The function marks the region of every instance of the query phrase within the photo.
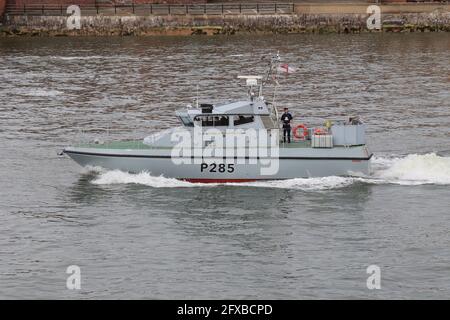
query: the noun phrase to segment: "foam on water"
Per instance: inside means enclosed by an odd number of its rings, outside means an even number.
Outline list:
[[[171,178],[167,178],[160,176],[153,176],[146,172],[142,172],[137,174],[133,174],[125,172],[118,170],[111,170],[113,171],[100,172],[99,176],[91,182],[98,185],[125,184],[137,184],[144,185],[156,188],[164,188],[187,187],[195,187],[208,186],[212,187],[215,184],[203,184],[191,183]]]
[[[67,60],[65,61],[80,60],[86,60],[90,61],[95,60],[102,60],[108,58],[107,56],[95,55],[91,56],[50,56],[50,58],[54,59]]]
[[[21,95],[29,96],[42,97],[54,97],[63,94],[63,92],[55,90],[47,90],[35,88],[31,88],[26,90],[28,91],[20,92]]]
[[[128,184],[139,184],[157,188],[193,187],[207,187],[226,186],[249,187],[272,188],[295,189],[307,191],[314,190],[324,190],[343,187],[350,185],[355,181],[355,178],[349,177],[339,177],[335,176],[316,178],[300,178],[284,180],[261,181],[241,183],[192,183],[171,178],[166,178],[162,176],[153,176],[147,172],[143,172],[136,174],[127,173],[119,170],[105,171],[99,168],[91,168],[91,172],[95,172],[99,175],[91,182],[97,185]]]
[[[245,186],[258,187],[269,188],[292,189],[307,191],[313,191],[326,190],[345,187],[350,185],[355,182],[355,178],[349,177],[327,176],[329,177],[305,178],[299,178],[284,180],[276,180],[260,181],[249,183],[230,183],[226,185]]]
[[[361,177],[341,177],[335,176],[311,178],[299,178],[284,180],[261,181],[242,183],[224,183],[220,184],[216,183],[193,183],[160,176],[153,176],[147,172],[142,172],[137,174],[133,174],[117,170],[107,171],[100,168],[89,168],[86,169],[99,175],[91,182],[98,185],[125,184],[139,184],[157,188],[194,187],[214,187],[222,185],[244,187],[275,188],[290,189],[308,191],[315,191],[328,190],[346,187],[358,182],[372,184],[388,184],[411,185],[433,184],[444,185],[450,184],[450,157],[442,157],[432,153],[423,155],[413,154],[402,157],[373,157],[372,164],[374,172],[371,176]]]
[[[406,185],[433,184],[446,185],[450,184],[450,157],[443,157],[433,153],[422,155],[412,154],[402,158],[384,159],[378,159],[376,164],[386,167],[376,170],[375,167],[374,177],[382,180],[388,183],[396,183]]]

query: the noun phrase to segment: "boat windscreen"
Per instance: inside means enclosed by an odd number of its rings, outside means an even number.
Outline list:
[[[229,126],[229,117],[225,115],[220,115],[216,116],[198,116],[194,118],[194,121],[199,121],[201,126],[204,127],[212,127],[225,126]]]
[[[254,116],[247,116],[239,115],[236,119],[235,117],[234,124],[235,126],[244,124],[253,122],[254,120]]]
[[[181,116],[179,117],[182,122],[184,125],[185,126],[189,127],[193,127],[194,125],[191,119],[189,118],[191,117],[185,116]]]

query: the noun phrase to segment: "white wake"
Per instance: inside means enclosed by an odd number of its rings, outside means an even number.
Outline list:
[[[373,176],[387,183],[394,183],[406,185],[435,184],[442,185],[446,185],[450,184],[450,157],[443,157],[433,153],[422,155],[412,154],[402,158],[375,158],[374,161],[373,166],[375,170]]]
[[[187,187],[214,186],[214,184],[202,184],[192,183],[171,178],[166,178],[162,176],[153,176],[147,172],[143,172],[135,174],[125,172],[118,170],[111,170],[113,171],[100,172],[98,177],[91,182],[98,185],[125,184],[137,184],[144,185],[156,188],[166,188],[183,187]]]
[[[312,178],[299,178],[284,180],[261,181],[240,183],[191,183],[161,176],[153,176],[147,172],[143,172],[136,174],[129,173],[117,170],[107,171],[97,168],[90,168],[89,171],[95,171],[97,175],[92,182],[97,185],[130,184],[144,185],[156,188],[216,187],[220,186],[273,188],[290,189],[308,191],[313,191],[328,190],[346,187],[356,183],[379,184],[418,185],[427,184],[446,185],[450,185],[450,157],[443,157],[434,153],[424,154],[425,155],[413,154],[401,157],[373,157],[372,164],[373,175],[364,177],[341,177],[335,176]]]

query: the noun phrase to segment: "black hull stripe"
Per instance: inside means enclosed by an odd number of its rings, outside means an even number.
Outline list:
[[[109,157],[134,158],[148,158],[167,159],[171,159],[171,156],[161,155],[136,155],[114,154],[110,154],[89,152],[73,151],[68,151],[64,150],[63,152],[69,154],[74,154],[94,156]],[[369,154],[371,155],[367,157],[280,157],[277,159],[286,160],[350,160],[367,161],[372,158],[373,154]],[[179,159],[187,158],[196,159],[192,156],[190,157],[176,157]],[[239,157],[239,159],[251,159],[248,157]],[[217,158],[219,157],[206,157],[206,159]],[[263,157],[263,159],[273,159],[268,157]],[[261,157],[256,157],[257,160],[261,159]],[[230,159],[224,156],[223,159]],[[233,157],[233,159],[238,159],[238,157]],[[252,159],[256,158],[251,158]]]

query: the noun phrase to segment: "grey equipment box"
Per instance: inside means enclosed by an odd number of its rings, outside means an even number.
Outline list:
[[[366,127],[365,124],[358,124],[354,125],[350,124],[336,124],[331,127],[331,132],[333,136],[333,141],[334,145],[352,146],[353,145],[362,145],[366,144],[365,137],[365,131]]]
[[[316,148],[332,148],[333,146],[333,136],[331,135],[312,135],[311,140],[311,147]]]

